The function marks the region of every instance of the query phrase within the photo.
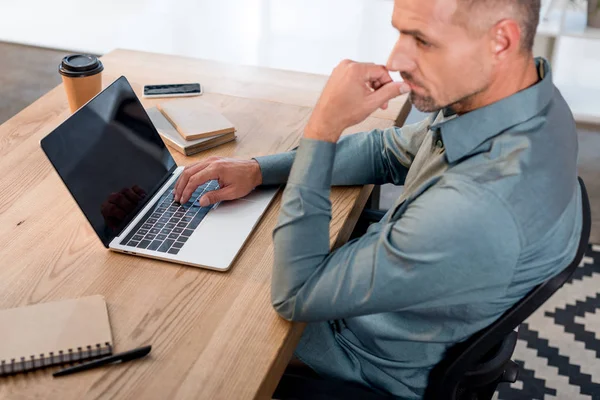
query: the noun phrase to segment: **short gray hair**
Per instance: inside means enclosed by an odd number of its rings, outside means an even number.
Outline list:
[[[472,16],[474,11],[478,11],[487,9],[491,12],[505,7],[511,9],[514,19],[518,21],[522,32],[522,37],[521,46],[524,51],[528,53],[532,52],[536,33],[539,22],[541,4],[541,0],[459,0],[459,9],[457,12],[463,14],[462,20],[470,17],[462,13],[466,12]]]

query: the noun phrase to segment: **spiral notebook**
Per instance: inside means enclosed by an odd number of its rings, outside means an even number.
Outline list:
[[[103,296],[96,295],[82,298],[45,303],[10,309],[0,310],[0,376],[33,370],[50,366],[80,361],[112,354],[112,337],[106,304]]]

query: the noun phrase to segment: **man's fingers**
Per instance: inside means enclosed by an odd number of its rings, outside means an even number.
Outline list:
[[[381,65],[369,64],[365,64],[365,72],[366,76],[365,77],[367,81],[372,83],[372,86],[374,86],[374,82],[378,82],[379,86],[385,85],[393,81],[391,77],[387,68]]]
[[[378,81],[374,81],[367,85],[368,86],[372,89],[375,90],[377,90],[381,88],[384,84],[383,84]]]
[[[187,167],[186,167],[179,177],[175,186],[174,193],[174,200],[178,202],[180,201],[181,196],[184,189],[187,185],[190,178],[196,173],[204,168],[209,164],[206,162],[200,162]]]
[[[211,164],[212,158],[207,160],[193,165],[186,168],[185,169],[180,176],[176,184],[174,192],[174,200],[181,203],[181,198],[184,190],[188,184],[189,181],[192,176],[206,168]]]
[[[371,94],[369,96],[372,103],[372,108],[376,109],[387,103],[389,101],[403,94],[407,93],[411,89],[403,82],[394,82],[392,81]]]
[[[196,189],[201,185],[205,183],[210,180],[218,179],[218,176],[214,168],[205,168],[191,177],[188,181],[186,185],[182,190],[180,199],[178,201],[182,204],[188,202],[191,196]]]
[[[340,66],[350,72],[350,74],[359,79],[364,79],[368,86],[376,90],[380,87],[392,81],[389,71],[385,66],[372,63],[360,63],[349,60],[345,60],[340,63]]]
[[[205,207],[217,203],[221,201],[232,200],[237,198],[235,191],[235,188],[231,186],[226,187],[218,190],[211,191],[203,195],[200,199],[200,206]]]

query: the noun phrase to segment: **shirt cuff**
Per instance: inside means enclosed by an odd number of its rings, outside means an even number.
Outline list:
[[[294,184],[300,185],[316,189],[330,189],[332,180],[332,174],[337,144],[329,142],[303,138],[297,151],[294,163],[289,176],[288,182]]]
[[[291,152],[288,152],[279,154],[264,156],[253,158],[258,162],[262,176],[262,185],[274,185],[286,183],[294,161],[295,151]]]

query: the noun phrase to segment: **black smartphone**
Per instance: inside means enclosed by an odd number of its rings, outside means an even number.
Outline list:
[[[171,97],[175,97],[198,96],[202,94],[202,86],[198,83],[187,83],[185,84],[173,84],[151,85],[145,85],[144,88],[143,97],[148,98]]]

